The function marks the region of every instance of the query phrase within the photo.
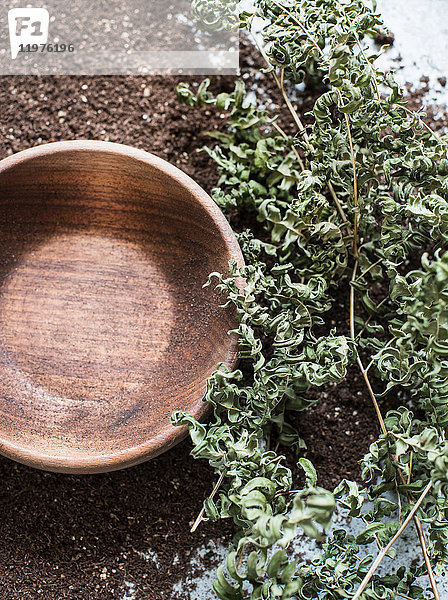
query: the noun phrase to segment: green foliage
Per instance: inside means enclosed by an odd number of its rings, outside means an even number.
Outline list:
[[[320,82],[321,88],[304,129],[293,109],[291,119],[298,126],[297,135],[287,135],[276,124],[276,115],[247,101],[243,82],[237,82],[233,93],[210,94],[207,79],[194,92],[187,83],[179,86],[178,95],[190,107],[210,106],[227,116],[225,131],[214,133],[207,151],[219,168],[220,178],[212,197],[229,216],[237,211],[255,225],[237,234],[247,265],[239,270],[233,263],[228,274],[211,274],[209,284],[221,288],[238,311],[241,369],[230,373],[221,365],[209,380],[205,399],[214,406],[214,418],[207,426],[182,413],[173,414],[173,423],[189,426],[196,458],[206,458],[223,480],[218,492],[205,502],[206,516],[211,519],[231,516],[239,529],[226,564],[219,570],[214,589],[220,599],[351,598],[369,569],[373,557],[360,552],[360,547],[375,541],[380,549],[387,545],[428,484],[434,482],[417,513],[427,528],[428,548],[433,565],[441,572],[448,562],[448,338],[448,139],[437,136],[422,122],[422,115],[409,111],[397,83],[375,65],[377,55],[370,52],[363,40],[383,28],[379,15],[362,0],[255,0],[255,13],[268,22],[263,31],[268,71],[273,73],[286,95],[288,87],[304,79]],[[280,448],[295,443],[299,453],[305,446],[285,417],[285,410],[307,410],[312,403],[305,392],[312,387],[341,382],[360,355],[371,360],[369,371],[383,381],[385,393],[400,393],[408,404],[385,415],[384,430],[362,461],[364,488],[343,480],[333,493],[318,487],[315,469],[305,458],[298,461],[305,474],[303,486],[293,491],[292,475]],[[286,550],[299,531],[320,538],[329,527],[336,501],[366,525],[356,540],[341,529],[334,531],[311,564],[295,564]],[[400,567],[386,576],[374,575],[361,598],[393,599],[397,593],[416,600],[425,596],[414,580],[424,572],[424,565]],[[347,303],[342,332],[334,329],[332,309],[337,292],[352,288],[352,303]],[[252,14],[240,14],[242,25],[251,28]],[[244,292],[235,287],[235,275],[246,279]],[[380,287],[384,295],[379,301],[372,292]],[[353,298],[361,300],[363,309],[357,308]]]

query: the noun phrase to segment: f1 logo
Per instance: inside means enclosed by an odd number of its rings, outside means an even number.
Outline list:
[[[16,58],[19,52],[21,45],[32,44],[46,44],[48,39],[49,23],[50,18],[48,10],[44,8],[15,8],[8,11],[8,19],[12,59]]]

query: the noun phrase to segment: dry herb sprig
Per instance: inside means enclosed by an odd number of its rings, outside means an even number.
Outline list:
[[[448,139],[436,136],[422,121],[423,114],[410,112],[393,77],[380,71],[363,40],[384,27],[375,9],[358,0],[255,0],[255,12],[268,23],[263,31],[265,56],[289,107],[288,85],[307,79],[321,82],[322,92],[313,106],[311,124],[305,126],[291,114],[299,133],[291,137],[275,123],[275,115],[246,101],[243,83],[237,82],[234,93],[211,95],[206,80],[194,94],[187,84],[179,85],[178,96],[191,106],[210,104],[228,114],[227,131],[213,134],[217,144],[206,149],[218,165],[221,176],[213,197],[225,212],[236,209],[256,215],[262,233],[257,237],[249,230],[238,235],[248,265],[240,271],[233,264],[231,275],[242,275],[248,283],[244,293],[238,291],[231,277],[211,276],[236,307],[240,318],[241,355],[250,372],[217,370],[210,379],[206,398],[214,407],[214,421],[204,426],[185,414],[173,415],[174,423],[190,425],[194,456],[208,459],[223,484],[205,503],[204,511],[209,519],[232,516],[239,529],[225,566],[220,569],[213,589],[222,600],[315,598],[424,599],[425,593],[414,581],[429,565],[401,566],[382,576],[375,569],[384,556],[393,553],[392,543],[412,517],[426,525],[429,558],[436,573],[446,568],[448,557],[448,315]],[[381,394],[373,394],[383,430],[361,463],[365,488],[343,480],[333,493],[318,487],[316,471],[307,459],[298,460],[306,475],[304,488],[293,491],[291,473],[280,450],[283,443],[304,446],[285,418],[285,410],[306,410],[311,404],[304,394],[308,388],[344,380],[348,366],[358,360],[367,384],[372,371],[384,382],[386,393],[399,387],[408,405],[381,415]],[[329,526],[336,501],[349,508],[349,514],[367,524],[357,539],[342,530],[335,530],[311,565],[295,563],[285,551],[299,529],[316,538]],[[329,313],[336,289],[350,287],[352,300],[346,311],[351,335],[339,335],[330,325]],[[375,562],[372,556],[360,557],[359,547],[376,541],[380,552]],[[370,291],[378,283],[387,290],[385,299],[375,304]],[[242,25],[250,28],[253,14],[240,14]],[[355,297],[361,298],[364,314],[355,314]]]

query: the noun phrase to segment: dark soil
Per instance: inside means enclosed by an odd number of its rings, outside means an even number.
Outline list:
[[[189,530],[215,480],[214,473],[203,463],[189,457],[190,444],[185,442],[164,455],[138,467],[110,474],[90,476],[71,476],[39,472],[0,457],[0,529],[2,540],[0,548],[0,600],[54,600],[171,599],[188,600],[189,592],[172,592],[173,585],[194,575],[191,559],[200,547],[230,541],[232,532],[229,521],[216,524],[203,523],[194,535]],[[114,141],[149,150],[170,161],[195,178],[205,189],[210,190],[217,178],[215,167],[205,153],[195,152],[207,141],[203,130],[218,129],[223,121],[207,108],[198,112],[179,105],[174,92],[178,79],[165,77],[65,77],[5,77],[0,79],[1,125],[0,154],[4,156],[44,142],[86,138]],[[357,463],[377,434],[376,418],[360,378],[354,369],[344,385],[322,389],[322,402],[307,412],[296,416],[295,420],[308,446],[307,455],[314,460],[319,472],[319,484],[332,488],[343,477],[359,479],[360,471]],[[232,90],[233,79],[213,78],[215,88]],[[264,81],[265,94],[275,102],[281,103],[270,81]],[[246,65],[254,62],[247,49],[243,54]],[[310,98],[306,96],[299,110],[306,112]],[[132,594],[126,582],[136,584]],[[205,569],[208,565],[206,559],[201,561]]]
[[[384,45],[393,45],[393,44],[395,40],[395,35],[391,32],[386,32],[382,33],[379,33],[374,36],[374,39],[375,43],[381,46]]]
[[[77,599],[121,599],[125,594],[127,581],[136,583],[136,598],[155,599],[172,598],[171,587],[191,572],[190,561],[200,546],[225,542],[231,537],[227,524],[202,526],[194,535],[188,531],[213,483],[213,477],[206,465],[189,457],[189,445],[185,442],[159,458],[140,466],[109,474],[81,477],[40,472],[2,458],[0,465],[2,485],[0,495],[2,509],[0,561],[1,569],[0,598],[4,600],[24,600],[42,598],[46,600]]]
[[[431,129],[442,133],[446,133],[448,128],[448,111],[446,106],[432,105],[425,104],[425,95],[430,91],[430,79],[426,76],[422,76],[417,84],[407,83],[405,87],[408,93],[406,98],[408,108],[415,111],[424,109],[426,115],[423,119]],[[438,81],[445,88],[447,80],[446,77],[440,77]]]

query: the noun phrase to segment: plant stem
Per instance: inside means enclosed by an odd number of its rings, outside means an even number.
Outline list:
[[[355,291],[354,287],[350,284],[350,310],[349,308],[350,314],[350,334],[353,341],[355,341],[355,306],[354,308],[355,302]],[[356,276],[358,265],[358,261],[356,258],[351,280],[352,282],[356,280]]]
[[[201,522],[203,518],[203,516],[205,512],[205,506],[203,506],[190,531],[191,533],[195,532],[195,531]],[[211,493],[209,497],[209,500],[213,498],[217,492],[222,482],[225,475],[225,471],[222,471],[222,472]]]
[[[405,529],[419,508],[432,486],[432,481],[427,484],[427,485],[405,520],[396,533],[385,547],[380,552],[367,573],[353,597],[352,600],[358,600],[364,590],[378,567],[386,555],[389,550]]]
[[[427,571],[434,597],[435,600],[440,600],[440,596],[432,567],[429,558],[425,539],[421,523],[416,514],[413,518]],[[357,362],[363,377],[374,406],[380,425],[382,433],[387,435],[387,430],[379,405],[368,376],[367,369],[364,368],[361,358],[357,354]],[[355,342],[355,312],[354,308],[355,302],[355,290],[353,286],[350,287],[350,335]],[[356,275],[358,264],[356,259],[352,275],[352,281],[356,281]],[[403,483],[406,483],[400,469],[396,469]],[[412,498],[408,495],[409,502],[412,504]],[[397,482],[396,483],[398,499],[399,493]],[[372,365],[370,362],[368,368]]]
[[[355,281],[357,281],[366,275],[369,271],[382,262],[382,259],[379,259],[373,263],[365,270],[356,277]]]
[[[294,153],[298,161],[302,171],[305,170],[305,167],[301,157],[298,152],[296,148],[292,145],[292,150]],[[273,126],[280,134],[285,140],[289,140],[288,136],[280,126],[274,121],[272,124]]]
[[[345,223],[349,223],[349,222],[341,205],[338,199],[332,183],[330,180],[327,184],[327,186],[334,202],[342,219]],[[351,229],[349,229],[349,232],[351,232]]]
[[[367,326],[370,322],[372,318],[372,315],[370,315],[367,319],[363,327],[359,333],[358,334],[359,339],[364,332]],[[374,308],[378,309],[389,299],[389,295],[388,295]]]
[[[365,367],[365,372],[368,373],[368,372],[375,362],[375,356],[368,364],[366,368]],[[384,349],[390,346],[397,338],[395,335],[394,337],[390,339],[384,347],[383,349]]]
[[[421,547],[431,586],[434,596],[435,600],[440,600],[440,597],[432,566],[429,559],[425,538],[420,519],[415,514],[413,518],[416,527],[417,533]]]
[[[308,145],[310,150],[314,150],[313,146],[310,144],[309,139],[304,126],[297,112],[291,102],[286,91],[284,84],[284,69],[281,69],[280,74],[280,81],[277,77],[277,84],[278,84],[284,100],[300,132],[303,136]]]
[[[358,235],[357,233],[358,229],[358,189],[357,176],[356,157],[355,157],[353,141],[351,131],[349,118],[348,114],[344,114],[347,130],[353,173],[353,195],[354,215],[353,238],[353,255],[356,260],[358,257],[358,243],[357,239]],[[339,89],[336,89],[342,104],[343,99],[342,94]]]
[[[358,355],[357,360],[358,364],[366,384],[368,391],[373,403],[380,425],[383,434],[387,435],[387,430],[380,410],[379,405],[372,387],[366,371],[363,365],[361,358]]]
[[[381,98],[378,83],[376,78],[376,74],[375,70],[372,65],[365,53],[361,43],[357,34],[356,30],[353,30],[353,33],[356,39],[357,44],[363,57],[369,68],[371,72],[376,92],[377,98],[379,101]]]
[[[314,152],[314,148],[310,141],[305,128],[297,112],[291,102],[284,86],[284,71],[282,68],[280,80],[273,70],[272,74],[276,83],[280,90],[290,113],[294,121],[303,137],[310,152]],[[327,186],[331,196],[344,223],[349,223],[342,206],[339,201],[333,185],[331,181],[327,181]],[[251,34],[255,42],[260,53],[268,66],[270,66],[269,59],[257,34],[251,31]],[[299,163],[303,171],[305,168],[303,162],[295,149],[293,148],[299,160]],[[279,130],[279,126],[273,123],[274,127]],[[282,133],[279,131],[284,138],[286,134]]]

